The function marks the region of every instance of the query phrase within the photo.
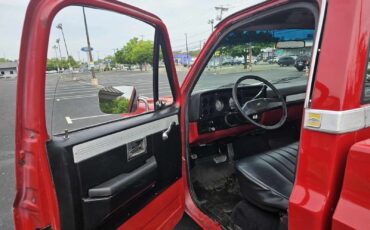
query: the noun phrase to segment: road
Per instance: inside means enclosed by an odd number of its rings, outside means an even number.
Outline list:
[[[98,107],[98,96],[99,87],[103,86],[122,85],[133,85],[137,87],[137,91],[139,95],[150,97],[152,89],[150,72],[122,72],[106,72],[97,74],[100,86],[97,87],[90,84],[90,76],[87,74],[75,74],[77,80],[73,80],[71,76],[67,75],[60,77],[56,74],[47,75],[45,94],[46,102],[47,123],[49,133],[61,133],[66,129],[71,130],[118,118],[120,117],[116,115],[107,115],[102,113]],[[0,79],[0,115],[1,119],[0,126],[1,133],[0,146],[0,229],[3,230],[13,229],[12,214],[11,204],[14,198],[15,185],[14,170],[13,166],[14,162],[14,144],[16,79]],[[239,71],[235,69],[222,68],[224,69],[207,70],[197,85],[196,90],[218,87],[224,84],[233,83],[238,78],[246,74],[245,70],[240,69],[240,73],[234,74]],[[254,71],[246,73],[262,76],[269,80],[273,80],[279,77],[303,77],[306,75],[302,72],[298,72],[292,67],[281,67],[255,66]],[[170,89],[166,80],[166,76],[162,70],[159,78],[160,92],[160,96],[170,95]],[[179,82],[181,84],[186,73],[185,71],[178,71]],[[184,224],[177,229],[185,229],[192,224]],[[192,222],[184,218],[184,223]]]

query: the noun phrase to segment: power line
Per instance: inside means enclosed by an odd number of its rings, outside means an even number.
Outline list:
[[[197,37],[200,35],[209,34],[209,32],[207,31],[203,31],[201,32],[188,35],[188,38],[192,38]],[[181,38],[177,39],[171,40],[171,42],[172,42],[181,41],[179,40],[183,41],[183,38],[179,39]]]
[[[203,42],[207,40],[205,39],[198,39],[198,40],[191,42],[189,42],[187,43],[189,47],[190,44],[191,47],[196,46],[198,47],[199,43],[199,42]],[[186,40],[185,43],[184,43],[181,45],[172,46],[172,49],[180,49],[184,47],[185,45],[186,47]]]

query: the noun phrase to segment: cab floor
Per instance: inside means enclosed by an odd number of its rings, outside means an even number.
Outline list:
[[[185,213],[184,214],[181,220],[174,229],[175,230],[201,230],[202,228],[198,225]]]

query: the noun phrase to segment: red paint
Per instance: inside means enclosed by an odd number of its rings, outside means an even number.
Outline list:
[[[17,229],[29,229],[42,228],[49,225],[54,229],[60,229],[59,216],[55,192],[45,151],[45,143],[48,138],[45,122],[45,108],[44,99],[46,58],[51,21],[59,10],[69,5],[88,5],[132,16],[155,25],[163,32],[167,50],[171,50],[166,27],[160,19],[152,14],[117,1],[89,0],[43,0],[31,0],[28,8],[24,25],[20,53],[17,88],[16,141],[16,198],[14,202],[14,217]],[[369,153],[370,141],[356,142],[370,138],[370,127],[359,131],[342,134],[331,134],[302,129],[296,180],[289,204],[289,229],[329,229],[366,228],[369,222],[370,204],[368,200],[370,188],[369,171],[370,160]],[[370,30],[370,1],[363,0],[353,1],[329,0],[312,95],[312,109],[343,111],[360,107],[360,103]],[[190,194],[187,175],[186,156],[187,130],[190,143],[202,143],[246,131],[252,127],[248,125],[201,135],[197,133],[196,123],[191,123],[186,127],[186,111],[183,105],[188,104],[187,96],[199,70],[204,63],[207,51],[212,48],[220,33],[232,24],[257,13],[288,2],[287,0],[273,0],[255,6],[228,17],[219,24],[206,43],[194,64],[189,71],[180,90],[171,51],[169,52],[170,62],[170,70],[173,76],[176,91],[175,102],[181,109],[180,121],[182,137],[182,151],[183,157],[182,173],[183,177],[161,194],[143,209],[123,224],[120,228],[130,228],[171,229],[179,220],[184,209],[199,225],[206,229],[222,229],[219,225],[202,212],[194,202]],[[279,118],[276,112],[266,112],[261,119],[263,123],[272,122]],[[302,111],[300,106],[289,108],[289,119],[299,119]]]
[[[201,134],[198,133],[198,126],[197,122],[189,122],[189,144],[202,144],[209,143],[216,140],[227,137],[236,136],[242,133],[250,130],[254,130],[256,127],[250,124],[240,125],[239,126],[213,132]],[[261,123],[266,125],[269,124],[273,124],[277,122],[281,119],[281,110],[274,110],[263,113],[261,117]],[[302,117],[303,108],[303,104],[297,104],[288,107],[287,121],[292,121],[296,120],[299,121]]]
[[[359,108],[360,106],[362,88],[369,36],[369,18],[366,14],[370,9],[367,1],[349,1],[331,0],[328,4],[325,26],[323,32],[321,50],[317,65],[316,78],[313,89],[312,109],[334,110],[338,111]],[[317,229],[327,229],[331,227],[333,212],[337,204],[341,190],[345,168],[345,164],[349,149],[356,141],[357,134],[364,131],[352,132],[338,135],[323,133],[302,129],[299,158],[295,184],[290,198],[289,209],[289,229],[296,229]],[[366,22],[366,27],[362,24]]]
[[[182,217],[184,210],[184,189],[183,180],[180,179],[174,184],[167,189],[146,206],[146,207],[132,217],[122,225],[118,228],[119,230],[130,229],[173,229],[175,225],[179,222]]]
[[[198,126],[197,122],[190,122],[189,125],[189,143],[192,144],[203,144],[211,142],[228,136],[235,136],[243,132],[254,129],[255,128],[254,126],[249,124],[245,125],[243,125],[231,128],[203,134],[199,134],[198,131]]]
[[[368,229],[370,225],[370,172],[370,139],[368,139],[357,143],[352,146],[348,155],[342,190],[339,201],[336,207],[333,218],[332,229]]]
[[[145,113],[149,111],[154,111],[154,99],[152,98],[147,98],[148,108],[146,103],[140,100],[135,111],[130,113],[125,113],[121,115],[124,118],[135,117],[133,116],[139,115]],[[173,97],[167,96],[169,97],[162,97],[158,99],[167,105],[171,105],[173,102]]]

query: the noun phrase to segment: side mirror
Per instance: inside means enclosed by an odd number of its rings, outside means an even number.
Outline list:
[[[103,113],[112,114],[117,114],[132,113],[137,110],[138,99],[135,87],[131,86],[111,86],[109,87],[105,87],[99,90],[98,96],[99,98],[99,103],[100,109]]]

